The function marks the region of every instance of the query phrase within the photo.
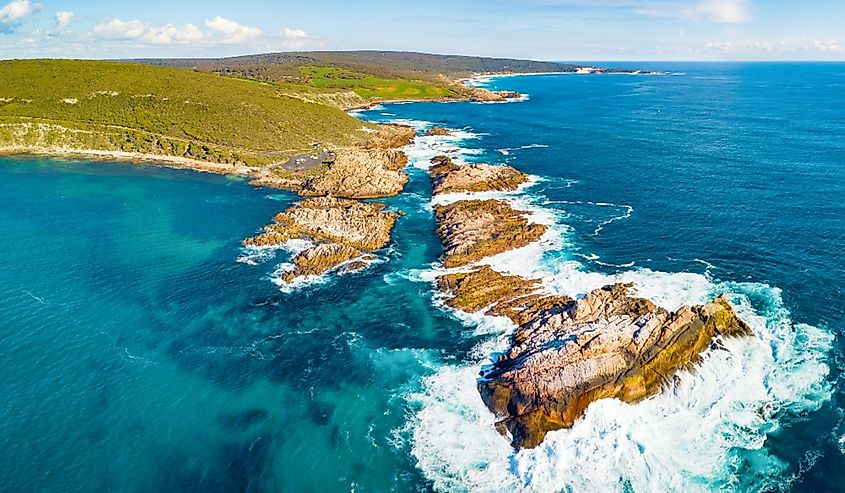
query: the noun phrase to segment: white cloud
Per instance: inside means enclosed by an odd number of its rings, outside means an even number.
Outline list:
[[[814,41],[813,44],[815,48],[823,52],[841,52],[845,51],[845,45],[842,44],[834,40],[830,41]]]
[[[285,28],[283,33],[286,38],[306,38],[308,37],[304,30],[298,29]]]
[[[282,48],[288,50],[299,50],[311,46],[314,42],[318,40],[307,35],[305,31],[301,29],[284,28],[283,35]]]
[[[656,2],[640,1],[630,3],[634,11],[639,14],[650,16],[692,19],[690,20],[738,24],[750,20],[750,14],[746,0],[698,0],[694,2],[667,1]]]
[[[74,17],[74,13],[69,11],[60,11],[55,14],[55,18],[58,29],[63,29],[67,27],[70,23]]]
[[[746,0],[706,0],[688,15],[693,18],[704,19],[725,23],[742,23],[748,21],[750,17],[747,9]]]
[[[221,37],[221,42],[227,44],[243,44],[257,39],[262,35],[261,29],[244,26],[234,21],[217,16],[210,20],[206,20],[205,24],[214,34]]]
[[[812,41],[784,38],[778,41],[756,41],[739,43],[727,42],[711,42],[696,46],[692,45],[685,47],[676,46],[674,51],[688,51],[692,53],[717,53],[721,54],[732,53],[744,54],[755,57],[761,53],[798,54],[811,55],[821,53],[845,52],[845,45],[835,40],[819,41],[821,40]]]
[[[245,26],[238,23],[218,16],[206,21],[207,30],[203,30],[195,25],[190,23],[179,26],[172,24],[168,24],[161,26],[153,26],[139,20],[124,21],[120,19],[113,19],[96,25],[93,32],[97,37],[106,39],[133,40],[153,44],[184,44],[199,41],[204,41],[209,44],[244,44],[258,39],[262,34],[260,29]]]
[[[31,4],[29,0],[14,0],[0,9],[0,32],[4,28],[9,29],[24,18],[32,13],[36,10]]]
[[[188,43],[205,39],[205,34],[193,24],[186,24],[182,26],[176,26],[172,24],[156,27],[137,20],[124,21],[119,19],[113,19],[107,22],[100,23],[94,27],[94,34],[98,37],[106,39],[133,40],[154,44]]]

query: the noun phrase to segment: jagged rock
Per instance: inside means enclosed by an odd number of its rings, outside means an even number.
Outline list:
[[[691,366],[718,336],[751,336],[750,328],[738,318],[726,299],[721,297],[703,306],[683,307],[673,314],[645,299],[628,296],[631,285],[616,284],[599,289],[578,300],[544,293],[540,281],[502,274],[483,264],[466,270],[447,273],[437,278],[438,289],[445,294],[446,304],[459,310],[509,317],[517,327],[510,337],[510,347],[491,365],[483,369],[477,385],[481,398],[497,419],[496,428],[518,449],[538,446],[549,431],[572,426],[592,401],[614,397],[632,403],[656,393],[681,369]],[[465,266],[483,258],[524,246],[540,238],[547,227],[529,223],[524,212],[515,210],[503,200],[465,200],[435,207],[439,235],[445,248],[444,265],[448,268]],[[459,166],[445,156],[435,158],[430,172],[435,192],[497,190],[517,186],[518,171],[508,172],[506,180],[486,168]]]
[[[437,156],[431,160],[433,165],[429,170],[434,194],[464,192],[509,191],[516,190],[519,185],[528,181],[528,175],[508,166],[492,166],[488,164],[477,164],[457,165],[449,156]]]
[[[437,284],[440,291],[447,294],[446,305],[470,313],[481,311],[485,314],[509,317],[515,324],[523,324],[539,316],[540,312],[555,309],[572,301],[570,298],[540,293],[541,285],[538,280],[528,280],[516,275],[504,275],[484,265],[470,271],[446,274],[437,278]]]
[[[310,197],[330,196],[357,199],[391,197],[401,192],[409,178],[401,171],[407,164],[407,157],[399,148],[412,142],[416,131],[410,127],[399,125],[382,125],[371,134],[366,143],[358,146],[336,149],[334,157],[331,161],[303,172],[294,172],[283,169],[283,162],[271,167],[257,169],[252,172],[254,178],[250,183],[257,186],[267,186],[295,191],[303,196]]]
[[[384,211],[384,203],[365,203],[354,200],[329,197],[318,197],[303,200],[285,211],[276,215],[274,224],[265,227],[264,232],[254,237],[244,240],[245,246],[279,246],[292,239],[307,239],[317,242],[316,246],[299,254],[294,260],[296,269],[282,276],[286,282],[303,275],[319,275],[345,262],[361,257],[361,262],[352,262],[342,268],[343,272],[365,269],[367,257],[364,253],[384,247],[390,241],[390,232],[396,218],[396,213]]]
[[[308,238],[334,242],[365,250],[377,250],[389,242],[391,230],[396,218],[396,213],[384,211],[384,203],[365,203],[352,200],[329,197],[317,197],[303,200],[285,211],[275,216],[275,223],[266,227],[264,233],[245,240],[244,244],[248,246],[269,246],[280,245],[293,238]]]
[[[471,101],[478,102],[504,102],[510,99],[518,98],[522,96],[520,93],[509,91],[492,91],[488,89],[459,85],[455,87],[458,92]]]
[[[438,126],[433,126],[424,133],[425,136],[452,136],[452,133],[448,130],[442,127]]]
[[[358,250],[348,246],[335,243],[322,243],[300,253],[293,258],[294,269],[288,272],[284,273],[283,278],[285,282],[289,283],[300,277],[321,275],[335,268],[341,264],[361,257],[362,253]]]
[[[515,210],[505,201],[492,199],[490,200],[468,200],[455,202],[450,205],[435,205],[435,214],[439,222],[438,232],[445,250],[444,265],[448,268],[470,264],[483,258],[524,246],[536,241],[547,230],[544,225],[529,223],[524,212]]]
[[[379,130],[371,135],[368,139],[365,147],[369,149],[394,149],[403,147],[412,143],[414,139],[416,132],[414,128],[406,125],[392,124],[384,124],[379,126]]]
[[[511,346],[493,365],[483,370],[478,386],[483,401],[496,416],[499,431],[511,437],[512,445],[517,448],[537,447],[548,431],[571,426],[592,401],[605,398],[617,398],[627,402],[634,402],[656,393],[667,383],[675,372],[698,361],[700,353],[708,347],[716,336],[751,336],[750,328],[737,317],[727,300],[721,297],[703,306],[683,307],[673,314],[645,299],[627,296],[631,285],[618,284],[595,290],[579,301],[568,301],[540,312],[520,325],[511,337]]]

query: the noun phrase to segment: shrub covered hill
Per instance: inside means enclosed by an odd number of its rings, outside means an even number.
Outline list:
[[[159,157],[188,166],[204,163],[218,165],[213,171],[230,172],[221,165],[258,168],[287,162],[289,158],[313,153],[315,142],[330,150],[369,146],[378,127],[351,117],[342,110],[386,100],[433,100],[502,98],[488,91],[471,88],[457,82],[458,78],[480,73],[574,71],[577,66],[556,63],[390,52],[305,52],[265,54],[213,60],[138,60],[129,62],[68,60],[0,60],[0,153],[38,153],[61,154],[77,152],[108,157]],[[284,175],[282,166],[273,173]]]
[[[34,151],[56,149],[90,149],[170,155],[212,162],[241,162],[251,165],[268,164],[309,149],[313,141],[336,147],[352,145],[366,140],[365,124],[336,108],[285,96],[273,85],[184,70],[124,63],[68,60],[0,61],[0,147]]]

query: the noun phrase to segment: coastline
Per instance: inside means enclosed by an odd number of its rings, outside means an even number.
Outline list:
[[[255,168],[202,161],[182,157],[121,151],[113,151],[93,149],[53,148],[17,146],[5,146],[0,148],[0,156],[14,156],[18,155],[69,158],[75,157],[80,158],[89,158],[93,161],[113,161],[124,162],[128,164],[152,164],[177,169],[187,169],[199,172],[218,174],[228,174],[240,176],[246,178],[256,178]]]

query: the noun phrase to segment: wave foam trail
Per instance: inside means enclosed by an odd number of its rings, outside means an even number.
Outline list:
[[[749,475],[761,482],[774,477],[783,469],[781,463],[762,449],[767,434],[802,411],[817,409],[830,395],[825,357],[832,344],[832,335],[815,327],[792,323],[777,290],[762,284],[714,284],[701,275],[634,271],[612,278],[586,275],[587,284],[604,284],[618,280],[637,281],[638,293],[672,310],[682,304],[703,302],[722,292],[728,292],[740,316],[751,325],[757,337],[724,339],[720,348],[708,351],[693,371],[680,373],[671,388],[654,397],[633,405],[613,399],[596,401],[571,429],[549,433],[543,443],[535,449],[513,452],[505,439],[492,428],[494,419],[479,398],[475,380],[483,360],[445,367],[425,381],[422,391],[409,397],[419,410],[412,417],[413,452],[425,474],[443,491],[669,491],[673,490],[706,491],[721,487],[741,487],[740,470],[748,466],[742,455],[755,455],[755,474]],[[503,339],[485,342],[487,355],[504,347]]]

